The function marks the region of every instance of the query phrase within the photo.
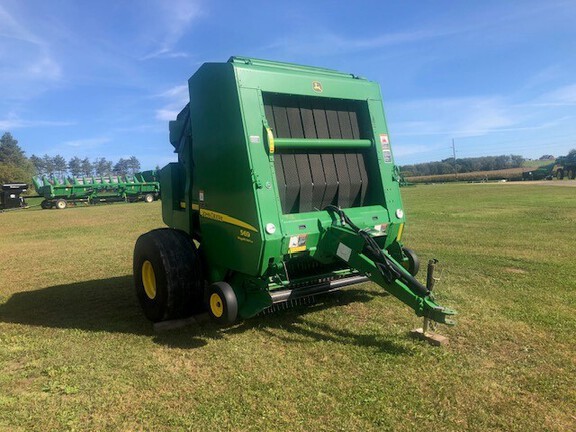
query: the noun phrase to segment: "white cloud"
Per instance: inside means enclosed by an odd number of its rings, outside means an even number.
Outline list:
[[[179,111],[174,110],[160,109],[156,111],[156,119],[162,121],[168,121],[175,120],[179,112]]]
[[[391,103],[389,111],[400,118],[413,119],[394,124],[397,135],[430,135],[467,136],[476,136],[483,135],[514,126],[522,122],[521,118],[511,110],[503,99],[494,97],[466,97],[462,98],[444,98],[415,100],[403,103]],[[427,120],[421,122],[422,118]]]
[[[181,102],[186,102],[188,97],[188,84],[175,86],[156,95],[155,96],[157,97],[173,99],[177,99]]]
[[[6,130],[10,130],[22,128],[45,127],[70,126],[74,124],[73,122],[63,121],[32,120],[25,120],[13,115],[9,114],[6,119],[0,119],[0,129]]]
[[[34,63],[30,64],[27,68],[27,75],[32,78],[54,80],[58,80],[62,75],[62,69],[60,65],[52,58],[46,55],[45,55]]]
[[[0,4],[0,20],[3,24],[0,28],[0,37],[38,45],[42,45],[42,41],[24,27]]]
[[[165,99],[166,102],[164,106],[156,110],[156,120],[165,121],[175,120],[178,114],[189,101],[188,85],[183,85],[175,86],[159,94],[154,96],[158,98]]]
[[[542,96],[541,100],[544,104],[559,105],[576,105],[576,83],[568,85],[547,93]]]
[[[24,100],[39,94],[62,78],[62,67],[54,56],[47,39],[36,34],[34,24],[18,19],[16,14],[12,13],[4,6],[0,5],[0,55],[2,59],[0,66],[0,82],[11,83],[3,88],[2,99],[7,100]]]
[[[350,52],[354,52],[366,50],[370,50],[387,46],[405,44],[448,35],[459,31],[457,30],[442,29],[438,30],[433,29],[379,34],[372,37],[364,38],[356,38],[348,36],[343,36],[331,31],[322,31],[317,28],[311,33],[305,32],[305,33],[277,39],[277,40],[264,48],[270,51],[276,50],[282,50],[289,53],[306,53],[310,51],[311,47],[322,47],[322,49],[314,52],[324,55],[340,54]]]
[[[63,143],[65,146],[77,148],[93,148],[98,147],[102,145],[111,141],[111,139],[107,137],[98,137],[94,138],[86,138],[67,141]]]
[[[157,13],[154,18],[160,26],[158,39],[160,42],[150,52],[141,57],[141,60],[147,60],[157,58],[170,58],[187,57],[188,53],[174,51],[175,46],[189,28],[192,22],[204,15],[204,11],[200,1],[180,0],[173,0],[169,2],[162,1],[158,2],[158,6]]]

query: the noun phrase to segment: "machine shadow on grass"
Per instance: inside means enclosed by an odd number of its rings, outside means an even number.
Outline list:
[[[153,337],[156,343],[172,347],[189,349],[203,346],[211,339],[218,339],[249,330],[256,330],[288,342],[324,341],[369,347],[392,353],[407,354],[407,350],[387,339],[384,333],[372,334],[359,334],[323,323],[316,323],[305,319],[306,314],[332,307],[340,307],[357,302],[368,302],[376,296],[386,296],[385,292],[371,293],[358,289],[347,289],[328,295],[318,296],[318,302],[311,305],[299,306],[249,319],[231,328],[222,329],[211,322],[202,321],[196,325],[156,333],[142,313],[135,297],[131,275],[107,279],[84,281],[13,294],[6,302],[0,305],[0,322],[42,327],[140,335]]]
[[[384,329],[380,332],[360,333],[344,328],[305,319],[306,315],[315,312],[325,309],[342,307],[352,303],[362,303],[370,301],[377,296],[389,296],[387,292],[367,292],[363,290],[348,288],[344,290],[329,294],[318,295],[316,302],[310,305],[292,307],[268,314],[259,316],[245,321],[233,328],[224,330],[226,334],[233,334],[251,330],[263,331],[267,336],[280,339],[288,343],[303,343],[321,341],[326,341],[346,345],[352,345],[375,349],[381,352],[386,352],[392,354],[407,355],[411,352],[388,338]]]

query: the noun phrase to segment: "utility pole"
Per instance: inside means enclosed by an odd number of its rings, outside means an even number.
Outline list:
[[[455,142],[453,138],[452,140],[453,160],[454,160],[454,171],[456,180],[458,179],[456,161],[456,157]]]

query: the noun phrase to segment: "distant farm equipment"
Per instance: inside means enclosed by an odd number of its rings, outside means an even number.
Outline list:
[[[543,180],[541,179],[551,180],[554,178],[561,180],[565,178],[572,180],[576,178],[576,149],[572,149],[566,156],[560,156],[553,162],[542,166],[532,171],[523,173],[523,180]]]
[[[576,178],[576,162],[572,162],[568,161],[565,157],[557,158],[557,162],[554,166],[552,172],[552,176],[557,178],[559,180],[563,180],[565,177],[571,180]]]
[[[576,149],[572,149],[566,156],[561,156],[556,159],[555,162],[551,168],[551,176],[559,180],[563,180],[565,177],[571,180],[576,178]]]
[[[129,202],[144,201],[149,203],[159,198],[160,194],[160,186],[157,171],[147,171],[131,175],[88,176],[82,177],[70,177],[62,179],[55,177],[34,177],[33,182],[37,192],[44,200],[40,203],[43,210],[52,208],[61,209],[80,203],[89,205],[99,203],[124,201]]]
[[[23,197],[20,196],[21,194],[26,192],[28,188],[28,185],[24,183],[9,183],[1,185],[0,198],[0,211],[12,209],[22,208],[26,207],[26,203]]]
[[[556,166],[554,162],[549,164],[543,165],[530,171],[522,172],[522,180],[552,180],[554,176],[553,171]]]

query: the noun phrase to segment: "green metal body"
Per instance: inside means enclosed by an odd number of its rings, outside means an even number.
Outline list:
[[[556,176],[556,167],[555,163],[551,163],[539,167],[531,171],[523,172],[522,177],[523,180],[542,180],[544,179],[551,180],[553,176]]]
[[[42,196],[48,201],[54,201],[60,199],[71,201],[77,200],[96,201],[111,199],[137,199],[147,194],[158,195],[160,190],[160,184],[157,177],[156,171],[146,171],[146,172],[123,176],[95,176],[73,177],[63,179],[43,177],[34,177],[33,180],[38,195]]]
[[[187,232],[200,242],[209,283],[225,280],[232,286],[238,298],[241,317],[250,317],[274,303],[274,292],[299,291],[303,287],[365,274],[391,292],[422,315],[437,307],[432,300],[415,298],[408,288],[383,282],[374,272],[375,266],[362,257],[362,243],[354,240],[358,236],[336,222],[333,214],[320,208],[321,198],[313,198],[316,192],[328,195],[328,170],[338,170],[337,192],[330,202],[345,209],[347,216],[361,229],[371,230],[378,244],[390,258],[401,265],[407,260],[402,251],[401,236],[405,220],[399,188],[399,178],[391,152],[379,85],[357,76],[326,69],[252,59],[233,57],[226,63],[206,63],[189,79],[190,102],[170,125],[170,140],[178,154],[179,162],[167,165],[161,172],[163,219],[168,226]],[[343,260],[336,252],[341,242],[351,249],[350,260]],[[288,175],[296,171],[296,180]],[[293,205],[288,196],[296,196]],[[359,190],[356,196],[348,190]],[[289,120],[281,120],[285,112]]]

